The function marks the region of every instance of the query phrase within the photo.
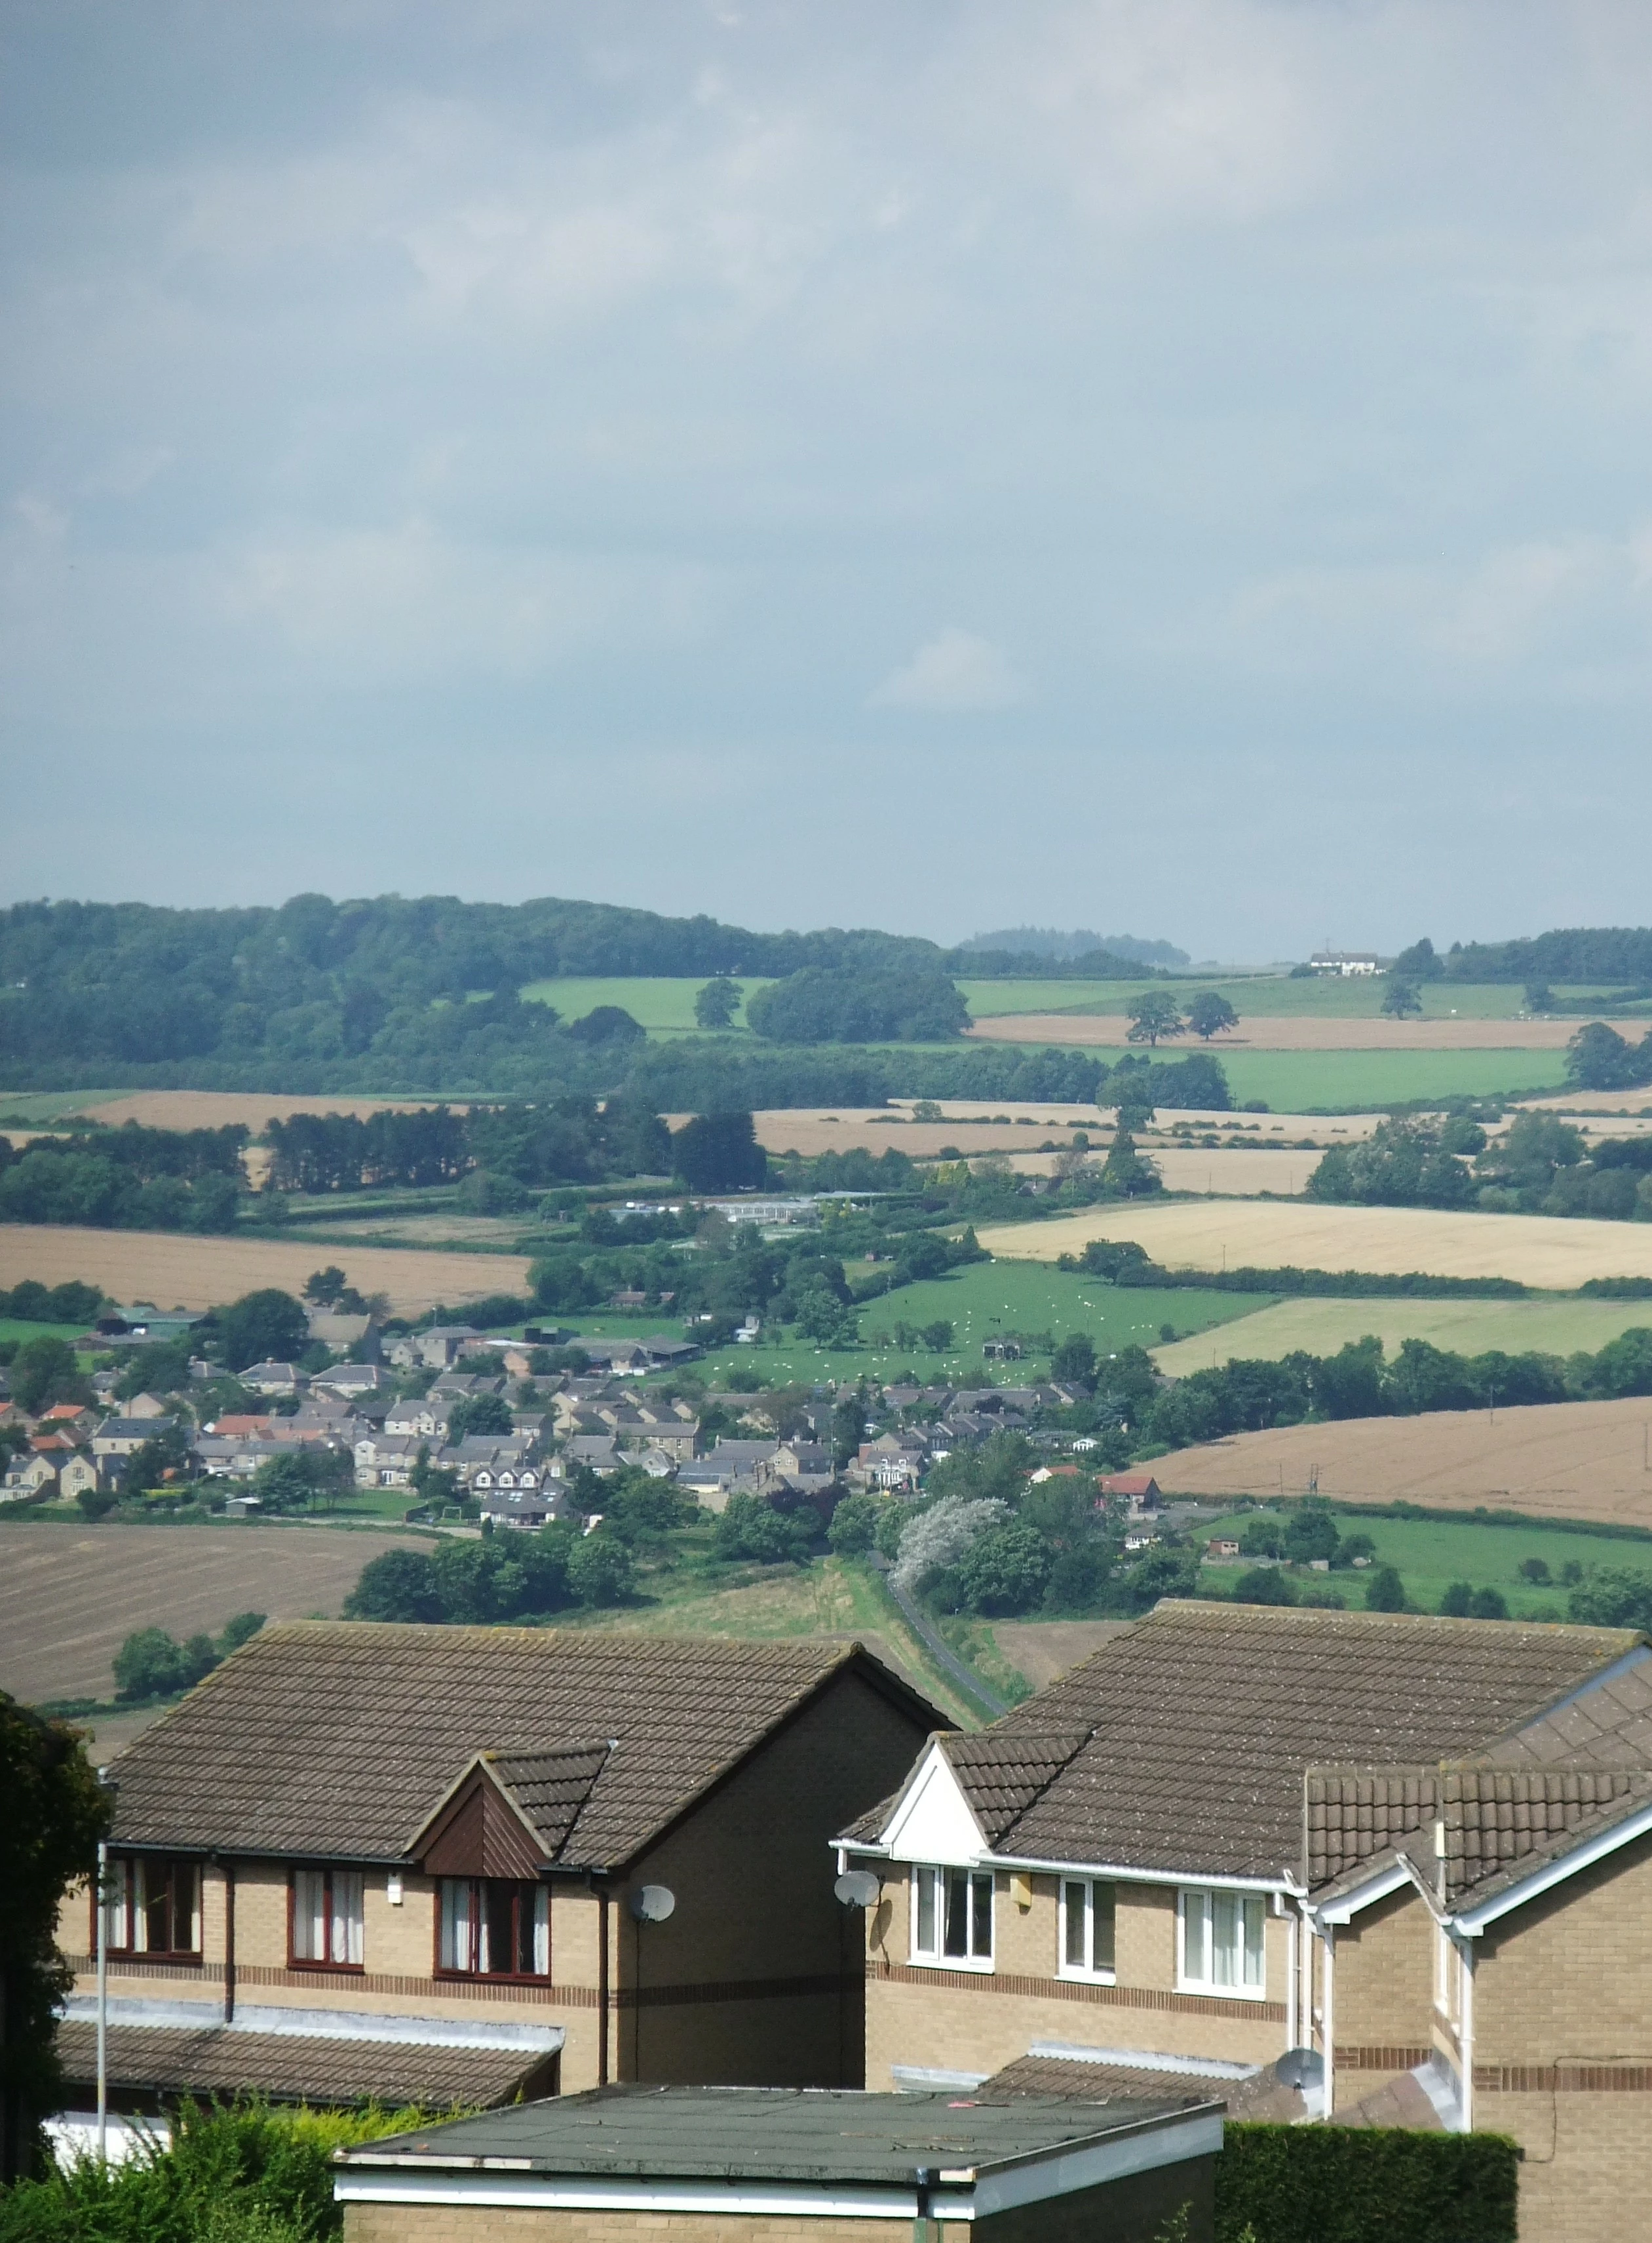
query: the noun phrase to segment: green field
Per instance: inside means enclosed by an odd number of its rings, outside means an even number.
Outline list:
[[[27,1320],[0,1318],[0,1343],[15,1342],[20,1344],[45,1335],[68,1341],[78,1337],[87,1327],[77,1324],[60,1324]]]
[[[118,1090],[92,1090],[54,1093],[13,1091],[0,1091],[0,1128],[15,1127],[44,1128],[107,1101],[127,1095]]]
[[[1274,1361],[1299,1349],[1323,1356],[1368,1334],[1378,1336],[1391,1357],[1404,1340],[1414,1337],[1467,1356],[1494,1351],[1568,1355],[1583,1350],[1594,1353],[1627,1330],[1652,1325],[1652,1302],[1624,1302],[1545,1297],[1529,1300],[1289,1299],[1267,1306],[1218,1332],[1208,1331],[1154,1351],[1160,1369],[1174,1377],[1235,1357]]]
[[[697,1033],[694,1010],[695,1000],[706,978],[638,978],[547,979],[522,987],[522,999],[554,1007],[564,1023],[580,1019],[599,1006],[614,1006],[626,1011],[651,1034]],[[739,984],[748,995],[766,984],[764,977],[742,976]],[[743,1034],[743,1005],[736,1018],[736,1029]]]
[[[1463,1096],[1494,1097],[1563,1088],[1566,1078],[1563,1050],[1269,1052],[1226,1047],[1217,1040],[1208,1048],[1222,1067],[1236,1106],[1260,1099],[1274,1113],[1371,1112],[1398,1104]],[[1127,1054],[1123,1047],[1085,1045],[1085,1054],[1111,1068]],[[1171,1063],[1189,1054],[1187,1044],[1160,1045],[1154,1057]]]
[[[1448,1519],[1391,1519],[1350,1512],[1333,1505],[1340,1533],[1367,1532],[1375,1545],[1376,1563],[1394,1565],[1405,1582],[1408,1601],[1421,1610],[1436,1610],[1445,1589],[1455,1580],[1499,1589],[1506,1598],[1511,1616],[1564,1619],[1568,1590],[1559,1583],[1562,1566],[1574,1561],[1584,1568],[1622,1567],[1652,1574],[1652,1539],[1568,1532],[1544,1527],[1474,1523]],[[1273,1511],[1223,1512],[1212,1508],[1190,1530],[1190,1539],[1200,1542],[1220,1532],[1236,1532],[1246,1519],[1266,1517],[1283,1524],[1285,1514]],[[1340,1590],[1351,1610],[1362,1605],[1367,1573],[1361,1569],[1305,1577]],[[1206,1593],[1229,1593],[1238,1573],[1232,1566],[1201,1569],[1200,1587]],[[1521,1578],[1518,1566],[1528,1559],[1542,1559],[1548,1566],[1555,1585],[1536,1587]]]
[[[1340,980],[1259,976],[1224,980],[1179,974],[1168,992],[1184,1000],[1196,990],[1212,989],[1225,996],[1242,1018],[1379,1018],[1387,983],[1386,977]],[[1141,993],[1142,983],[1014,980],[958,980],[974,1018],[1051,1013],[1108,1015],[1121,1013],[1130,998]],[[1518,985],[1425,984],[1420,990],[1424,1018],[1514,1019],[1526,1011],[1523,989]],[[1581,998],[1603,993],[1568,987],[1555,990],[1556,997]]]

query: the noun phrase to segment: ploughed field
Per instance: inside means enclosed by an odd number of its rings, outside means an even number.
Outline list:
[[[1165,1267],[1216,1271],[1244,1266],[1507,1278],[1557,1290],[1571,1290],[1590,1278],[1619,1276],[1652,1277],[1652,1225],[1474,1212],[1320,1205],[1316,1203],[1219,1200],[1153,1205],[1140,1202],[1098,1207],[1038,1223],[989,1226],[979,1231],[980,1243],[997,1257],[1054,1262],[1061,1252],[1078,1254],[1091,1239],[1133,1240]]]
[[[1351,1501],[1414,1501],[1440,1510],[1508,1510],[1531,1515],[1652,1528],[1652,1398],[1594,1402],[1321,1423],[1241,1435],[1157,1458],[1149,1467],[1165,1492],[1212,1498],[1301,1496],[1316,1478],[1320,1495]]]
[[[214,1635],[238,1612],[259,1609],[272,1620],[336,1615],[366,1563],[389,1548],[426,1546],[406,1534],[303,1525],[158,1526],[0,1521],[0,1687],[24,1702],[112,1697],[112,1656],[128,1633],[157,1625],[180,1640],[199,1631]]]
[[[0,1225],[0,1284],[9,1288],[29,1277],[50,1286],[72,1279],[97,1285],[115,1300],[203,1311],[258,1288],[274,1286],[299,1294],[307,1276],[324,1263],[342,1267],[347,1283],[365,1296],[384,1293],[394,1314],[416,1317],[440,1303],[454,1307],[487,1294],[526,1291],[528,1262],[524,1256],[373,1248],[340,1239],[324,1247],[301,1242],[98,1229],[68,1226]]]

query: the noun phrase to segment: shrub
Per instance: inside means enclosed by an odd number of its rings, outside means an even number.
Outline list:
[[[826,1534],[829,1547],[839,1555],[856,1554],[871,1548],[883,1507],[870,1494],[851,1494],[842,1500],[835,1509]]]
[[[1238,2243],[1246,2226],[1266,2243],[1513,2243],[1516,2234],[1519,2150],[1510,2139],[1488,2133],[1441,2134],[1397,2129],[1228,2124],[1216,2166],[1216,2234],[1219,2243]]]
[[[719,1517],[714,1533],[714,1546],[719,1557],[770,1564],[807,1561],[811,1539],[812,1513],[787,1515],[779,1512],[761,1497],[749,1494],[734,1494]]]
[[[1274,1568],[1255,1567],[1243,1573],[1233,1586],[1232,1600],[1239,1603],[1265,1606],[1290,1606],[1297,1602],[1294,1589],[1290,1579]]]

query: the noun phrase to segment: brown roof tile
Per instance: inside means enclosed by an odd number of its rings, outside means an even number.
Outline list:
[[[1024,1775],[1036,1796],[999,1835],[994,1850],[1015,1857],[1233,1876],[1277,1876],[1300,1859],[1304,1770],[1316,1762],[1346,1761],[1415,1767],[1480,1752],[1518,1725],[1532,1721],[1640,1645],[1635,1632],[1169,1600],[986,1733],[997,1740],[1026,1739]],[[1052,1734],[1088,1729],[1089,1741],[1038,1789]],[[995,1762],[994,1782],[1008,1795],[1013,1785],[1012,1761]]]
[[[457,2047],[246,2031],[218,2026],[175,2028],[111,2024],[108,2031],[108,2078],[116,2091],[203,2097],[253,2092],[278,2100],[336,2105],[375,2101],[393,2108],[413,2103],[432,2110],[506,2103],[547,2063],[545,2053],[521,2048]],[[71,2019],[58,2027],[57,2048],[71,2088],[90,2086],[96,2076],[96,2025]]]
[[[569,1809],[577,1809],[577,1844],[563,1857],[582,1867],[621,1866],[839,1670],[854,1666],[923,1719],[934,1713],[857,1644],[801,1640],[768,1643],[559,1630],[296,1622],[265,1628],[135,1743],[119,1761],[116,1842],[393,1861],[478,1752],[497,1750],[512,1786],[553,1830]],[[546,1748],[553,1739],[614,1739],[581,1802],[581,1746]]]

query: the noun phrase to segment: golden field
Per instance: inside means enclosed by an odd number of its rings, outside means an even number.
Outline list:
[[[1078,1254],[1091,1238],[1137,1241],[1153,1259],[1170,1268],[1203,1270],[1286,1266],[1396,1274],[1410,1271],[1468,1277],[1502,1276],[1547,1289],[1568,1291],[1593,1276],[1652,1275],[1652,1224],[1424,1209],[1320,1206],[1311,1202],[1219,1200],[1158,1205],[1111,1205],[1034,1223],[986,1227],[980,1242],[995,1256],[1053,1263],[1062,1252]]]
[[[1239,1049],[1286,1052],[1373,1051],[1561,1050],[1580,1025],[1575,1019],[1483,1020],[1453,1016],[1406,1020],[1314,1016],[1246,1017],[1237,1031],[1212,1040],[1207,1047],[1214,1054]],[[979,1020],[965,1033],[981,1041],[1125,1047],[1132,1024],[1126,1016],[1056,1013],[1004,1015]],[[1179,1038],[1158,1047],[1158,1057],[1176,1057],[1200,1045]]]
[[[1437,1510],[1506,1509],[1531,1515],[1652,1527],[1652,1400],[1635,1398],[1487,1412],[1433,1413],[1409,1418],[1368,1418],[1249,1433],[1156,1458],[1150,1467],[1165,1492],[1212,1498],[1303,1494],[1315,1476],[1320,1494],[1346,1500],[1413,1500]]]
[[[1323,1356],[1369,1335],[1380,1337],[1390,1356],[1412,1337],[1467,1357],[1493,1351],[1567,1356],[1580,1351],[1595,1352],[1628,1329],[1652,1326],[1652,1302],[1562,1299],[1350,1299],[1289,1298],[1241,1319],[1151,1351],[1160,1371],[1175,1378],[1234,1359],[1276,1360],[1298,1350]]]
[[[378,1249],[338,1241],[324,1247],[312,1243],[50,1226],[0,1225],[0,1284],[9,1288],[29,1277],[49,1285],[76,1279],[96,1285],[118,1302],[201,1311],[260,1287],[275,1285],[298,1295],[310,1272],[328,1263],[343,1268],[347,1282],[365,1296],[384,1294],[393,1313],[412,1317],[440,1303],[455,1306],[492,1292],[525,1292],[528,1263],[525,1256]]]
[[[433,1100],[384,1100],[266,1094],[172,1090],[134,1092],[76,1109],[78,1114],[114,1127],[131,1120],[149,1127],[175,1129],[223,1127],[240,1123],[259,1134],[272,1119],[287,1120],[298,1113],[353,1115],[364,1119],[380,1110],[413,1111],[437,1104]],[[467,1110],[461,1101],[454,1110]]]

